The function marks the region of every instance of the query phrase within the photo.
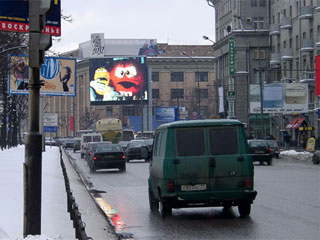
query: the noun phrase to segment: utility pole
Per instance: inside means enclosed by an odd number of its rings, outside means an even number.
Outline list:
[[[39,125],[40,116],[39,112],[40,104],[40,90],[41,86],[40,79],[40,67],[44,60],[44,51],[51,47],[51,35],[44,35],[41,33],[45,25],[46,16],[51,8],[51,0],[29,0],[29,66],[31,71],[29,85],[29,128],[26,140],[25,149],[24,178],[24,226],[23,233],[24,237],[31,235],[41,235],[41,208],[42,164],[42,137]]]

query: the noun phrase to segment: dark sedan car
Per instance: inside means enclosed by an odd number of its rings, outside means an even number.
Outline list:
[[[126,149],[125,153],[127,162],[131,161],[129,160],[140,159],[144,159],[145,161],[149,161],[148,147],[145,142],[144,140],[131,140]]]
[[[118,144],[99,144],[95,145],[92,153],[89,157],[88,164],[90,168],[90,172],[94,173],[97,169],[104,169],[117,168],[122,172],[126,171],[126,158],[121,146]]]
[[[272,150],[272,153],[274,157],[279,158],[280,152],[280,148],[278,142],[275,140],[267,140],[269,145]]]
[[[259,162],[262,166],[263,162],[265,162],[269,165],[273,164],[272,163],[272,158],[273,156],[272,149],[269,144],[268,141],[270,140],[248,140],[249,147],[253,162]]]

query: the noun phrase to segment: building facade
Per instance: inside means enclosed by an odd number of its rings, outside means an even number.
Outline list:
[[[216,41],[213,45],[214,55],[217,59],[216,66],[216,81],[226,87],[230,77],[229,70],[229,52],[228,39],[233,38],[235,42],[235,74],[234,78],[235,86],[235,112],[236,117],[247,124],[249,133],[259,137],[270,133],[281,140],[282,131],[286,131],[286,127],[293,119],[304,118],[304,122],[309,130],[308,135],[314,134],[319,136],[317,116],[313,113],[318,104],[318,100],[315,96],[314,90],[315,82],[315,56],[319,54],[320,28],[320,0],[288,0],[284,1],[272,0],[207,0],[208,4],[215,9]],[[260,114],[250,112],[250,93],[249,84],[259,84],[262,92],[265,85],[271,83],[306,83],[308,88],[308,95],[309,111],[297,112],[290,114],[283,114],[279,113],[267,114],[263,113],[263,106]],[[292,130],[294,142],[299,145],[299,126]]]

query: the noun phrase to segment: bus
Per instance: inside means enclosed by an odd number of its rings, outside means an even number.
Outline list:
[[[112,118],[109,118],[105,119],[101,119],[96,122],[92,127],[92,131],[95,132],[101,133],[102,137],[103,137],[103,141],[108,141],[114,143],[118,143],[123,140],[123,136],[122,123],[120,119]]]

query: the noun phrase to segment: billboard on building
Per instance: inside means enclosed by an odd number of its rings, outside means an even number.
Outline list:
[[[41,87],[40,92],[41,95],[55,96],[76,96],[76,58],[45,57],[45,63],[41,65],[40,74],[40,80],[44,85]],[[9,94],[28,94],[29,74],[28,57],[25,55],[9,55],[9,82],[8,86],[9,90]]]
[[[79,44],[79,58],[82,59],[91,58],[104,57],[108,56],[112,57],[135,56],[154,56],[165,53],[163,51],[159,51],[157,45],[156,39],[104,39],[104,33],[95,33],[91,35],[91,41],[89,41]]]
[[[275,83],[273,84],[267,84],[263,86],[263,107],[264,113],[281,113],[286,114],[299,113],[303,113],[308,112],[308,85],[303,83],[289,83],[285,84],[279,83]],[[250,113],[261,113],[260,90],[260,85],[254,84],[250,86]]]
[[[147,90],[148,90],[147,67],[144,57],[122,57],[118,58],[97,58],[89,60],[89,73],[90,79],[89,83],[90,93],[90,100],[92,105],[126,104],[141,104],[142,101],[147,101],[148,97]]]
[[[24,0],[0,0],[0,30],[19,32],[29,32],[29,5],[28,1]],[[61,5],[60,0],[51,0],[52,4],[52,10],[49,15],[46,19],[46,24],[43,32],[52,35],[57,36],[61,36]]]

